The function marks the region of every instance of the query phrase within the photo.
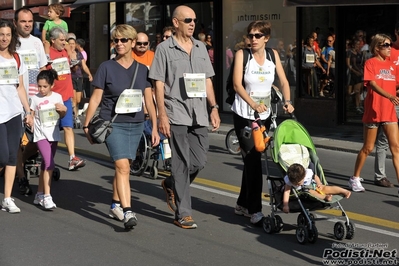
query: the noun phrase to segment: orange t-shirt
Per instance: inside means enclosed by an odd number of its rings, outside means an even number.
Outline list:
[[[366,61],[364,69],[364,84],[367,88],[367,96],[364,103],[365,111],[362,119],[363,123],[395,122],[399,121],[398,120],[394,106],[389,99],[380,95],[371,88],[369,81],[374,81],[382,88],[389,93],[394,96],[396,95],[396,83],[397,69],[395,65],[388,59],[384,61],[381,61],[374,57]]]
[[[148,50],[141,56],[137,55],[133,50],[132,52],[132,56],[136,61],[145,65],[149,68],[151,65],[154,58],[154,52],[150,50]]]

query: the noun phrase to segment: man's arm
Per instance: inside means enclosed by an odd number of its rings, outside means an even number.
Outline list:
[[[155,89],[156,107],[158,112],[159,126],[158,124],[159,130],[162,134],[164,134],[168,139],[171,135],[170,132],[170,128],[169,119],[167,115],[165,106],[164,97],[164,82],[157,80],[153,83],[155,84]]]
[[[207,78],[206,81],[206,85],[207,99],[209,106],[213,107],[214,106],[216,105],[215,92],[214,94],[213,84],[210,78]],[[211,120],[212,128],[213,126],[212,131],[216,131],[220,126],[220,119],[218,111],[218,108],[211,108],[210,118]]]

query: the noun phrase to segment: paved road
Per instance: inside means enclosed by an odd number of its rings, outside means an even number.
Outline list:
[[[53,211],[44,211],[31,204],[33,197],[22,197],[14,193],[18,205],[22,210],[22,214],[14,215],[1,213],[0,246],[0,265],[113,265],[121,263],[136,265],[233,265],[251,264],[280,265],[321,265],[323,252],[340,242],[335,240],[332,235],[332,229],[336,220],[330,220],[330,213],[318,213],[317,227],[321,235],[316,244],[299,245],[295,238],[296,214],[284,215],[284,229],[280,234],[266,235],[262,228],[252,226],[247,219],[233,214],[232,208],[235,204],[240,180],[241,162],[239,157],[230,155],[224,152],[223,134],[212,134],[208,164],[192,187],[194,216],[200,227],[195,230],[183,230],[173,225],[173,214],[169,212],[164,201],[164,194],[159,181],[143,177],[131,177],[133,208],[138,213],[139,225],[133,231],[125,232],[122,223],[108,218],[107,213],[112,193],[111,186],[113,171],[104,145],[89,146],[80,130],[76,130],[78,153],[83,153],[90,161],[86,167],[78,171],[70,172],[65,168],[68,157],[61,145],[55,161],[61,169],[61,179],[52,185],[53,197],[59,208]],[[382,210],[369,210],[351,205],[367,207],[378,209],[369,195],[384,199],[386,209],[389,204],[390,209],[399,207],[396,195],[384,195],[378,188],[369,193],[360,194],[351,201],[344,201],[345,209],[356,213],[358,228],[354,243],[385,243],[389,246],[385,250],[397,248],[399,235],[398,217],[397,211],[384,215]],[[333,173],[340,172],[333,168],[339,160],[353,161],[355,154],[334,151],[335,155],[325,154],[322,148],[320,154],[325,162],[325,171]],[[347,181],[346,176],[335,175],[335,182],[342,185]],[[31,178],[34,191],[37,187],[37,178]],[[269,215],[270,211],[265,200],[264,213]],[[369,213],[373,216],[358,216],[363,213]],[[353,243],[345,239],[342,243]],[[367,188],[373,187],[367,184]]]

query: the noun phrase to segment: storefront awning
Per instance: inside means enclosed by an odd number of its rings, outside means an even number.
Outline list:
[[[284,6],[304,6],[302,7],[311,6],[343,6],[364,5],[399,5],[398,0],[284,0],[283,5]]]

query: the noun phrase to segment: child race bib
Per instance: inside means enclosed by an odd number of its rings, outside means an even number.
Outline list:
[[[48,105],[44,105],[40,106],[39,112],[39,116],[41,123],[44,127],[52,127],[56,126],[57,123],[59,118],[59,114],[56,112],[56,108],[54,104],[46,104]]]

